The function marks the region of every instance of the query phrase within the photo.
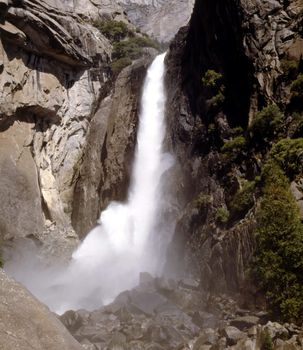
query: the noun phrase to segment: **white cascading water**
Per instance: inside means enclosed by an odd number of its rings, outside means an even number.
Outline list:
[[[31,290],[33,294],[48,305],[54,311],[61,313],[69,309],[78,309],[82,308],[91,310],[109,302],[122,291],[134,287],[138,282],[139,272],[146,271],[155,274],[159,271],[164,258],[160,259],[158,242],[156,224],[162,208],[161,178],[163,174],[172,164],[172,158],[163,152],[162,146],[165,133],[165,119],[164,62],[165,54],[158,55],[148,70],[143,92],[135,158],[131,183],[127,203],[112,202],[101,215],[98,226],[90,232],[78,249],[74,252],[72,260],[68,267],[62,268],[55,267],[46,269],[36,263],[27,264],[27,269],[20,267],[20,262],[8,262],[5,267],[7,271]]]

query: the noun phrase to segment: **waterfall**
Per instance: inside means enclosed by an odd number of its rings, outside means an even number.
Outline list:
[[[21,273],[17,274],[7,265],[8,271],[31,290],[38,298],[44,302],[54,311],[61,313],[69,309],[78,309],[82,308],[91,310],[109,302],[121,292],[137,285],[139,273],[145,271],[155,274],[159,272],[164,258],[160,257],[163,244],[157,245],[159,230],[157,226],[162,207],[161,176],[172,164],[172,158],[163,152],[163,141],[165,134],[165,119],[164,63],[165,53],[156,57],[148,70],[144,85],[142,98],[136,149],[131,182],[126,203],[113,202],[100,214],[99,225],[90,232],[73,255],[70,263],[66,268],[43,270],[28,279]]]

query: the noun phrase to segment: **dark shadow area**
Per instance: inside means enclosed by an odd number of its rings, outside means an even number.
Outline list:
[[[183,81],[184,87],[189,97],[191,108],[194,115],[199,115],[205,118],[207,113],[207,107],[203,89],[202,78],[208,70],[213,70],[222,74],[225,87],[225,101],[223,105],[223,110],[227,117],[230,126],[241,126],[246,128],[248,123],[248,117],[253,80],[253,67],[244,52],[243,40],[244,34],[241,23],[243,23],[241,9],[236,0],[197,0],[191,21],[184,54],[183,59]],[[204,120],[207,124],[214,122],[211,120]]]
[[[16,121],[21,121],[27,123],[33,123],[36,131],[44,132],[53,125],[59,125],[62,119],[57,115],[55,111],[47,109],[37,105],[32,105],[34,106],[29,106],[18,108],[14,116],[8,117],[4,116],[0,116],[0,132],[4,132],[10,128]]]
[[[15,45],[11,41],[2,40],[3,47],[9,60],[17,59],[21,59],[24,65],[28,68],[36,71],[50,74],[54,75],[65,89],[69,89],[73,86],[75,82],[79,80],[83,73],[84,73],[85,69],[77,69],[49,57],[40,56],[35,53],[27,51]]]

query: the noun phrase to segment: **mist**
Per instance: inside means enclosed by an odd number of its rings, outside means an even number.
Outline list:
[[[121,292],[137,285],[140,272],[147,271],[154,275],[161,274],[164,263],[166,249],[171,237],[171,233],[165,226],[162,215],[167,205],[163,197],[163,175],[173,166],[173,159],[171,155],[163,151],[163,142],[165,134],[165,105],[166,99],[164,85],[164,62],[165,54],[158,55],[148,70],[144,85],[142,98],[136,149],[131,182],[128,194],[128,198],[125,203],[113,202],[102,212],[97,226],[91,231],[73,254],[70,262],[66,264],[59,264],[45,260],[34,243],[29,241],[25,244],[16,245],[4,267],[6,271],[24,285],[39,299],[49,306],[51,310],[60,314],[70,309],[83,309],[92,310],[110,302]]]

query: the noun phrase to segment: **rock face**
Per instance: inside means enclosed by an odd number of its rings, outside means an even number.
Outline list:
[[[13,231],[15,236],[37,235],[37,231],[43,232],[45,220],[49,221],[58,227],[64,228],[66,236],[74,233],[70,223],[73,193],[81,162],[85,138],[94,109],[98,91],[107,78],[107,74],[104,70],[111,51],[110,43],[90,25],[81,22],[80,18],[70,12],[63,12],[53,7],[53,3],[28,1],[21,8],[10,7],[6,16],[6,20],[1,26],[1,60],[2,64],[1,81],[1,147],[9,151],[1,154],[1,168],[9,177],[14,184],[10,187],[11,191],[1,209],[7,211],[2,217],[1,227],[7,228],[0,233],[10,239]],[[12,227],[12,215],[16,215],[16,210],[22,206],[26,207],[26,196],[14,204],[14,192],[27,192],[26,188],[30,188],[28,196],[35,214],[35,221],[28,215],[21,216],[24,226]],[[14,182],[15,170],[20,180]],[[2,194],[7,184],[1,182]],[[27,164],[22,160],[27,157]]]
[[[74,207],[72,217],[73,225],[80,236],[85,235],[92,226],[96,223],[96,219],[102,208],[103,210],[110,200],[125,200],[128,187],[133,154],[136,142],[137,118],[139,113],[141,90],[147,67],[152,60],[149,58],[143,58],[121,72],[117,79],[110,95],[103,100],[91,121],[90,128],[87,138],[87,144],[85,148],[84,158],[79,177],[75,190]]]
[[[4,272],[0,269],[0,345],[2,350],[20,349],[21,350],[30,350],[34,349],[41,350],[55,350],[59,349],[66,350],[79,350],[83,349],[79,343],[71,336],[67,330],[54,314],[53,314],[43,305],[39,302],[24,288],[16,282],[6,276]]]
[[[140,285],[132,290],[121,293],[112,304],[91,312],[82,311],[68,311],[60,317],[61,321],[84,348],[98,350],[104,349],[143,350],[160,349],[171,350],[179,349],[186,350],[221,350],[225,349],[244,350],[259,350],[268,348],[277,349],[301,349],[302,343],[301,329],[293,324],[281,324],[274,322],[267,322],[266,313],[261,318],[259,313],[238,309],[236,302],[229,298],[223,296],[214,298],[207,294],[197,290],[196,285],[198,281],[188,279],[182,281],[160,278],[154,279],[145,272],[141,277]]]
[[[299,62],[303,50],[302,33],[299,28],[302,21],[302,1],[219,1],[197,0],[195,6],[189,27],[181,29],[172,43],[167,57],[168,129],[167,143],[176,155],[180,165],[175,170],[179,177],[175,190],[183,209],[180,213],[173,241],[169,253],[171,263],[167,265],[167,271],[190,271],[202,276],[202,285],[208,290],[214,291],[223,290],[235,293],[241,291],[246,283],[247,269],[255,248],[255,212],[258,206],[258,193],[251,194],[247,205],[238,212],[233,208],[235,195],[240,192],[244,185],[250,183],[259,175],[264,155],[257,152],[243,155],[244,162],[228,160],[222,154],[221,150],[224,143],[234,137],[235,127],[241,127],[245,131],[252,122],[256,111],[271,103],[276,103],[284,108],[289,102],[291,97],[290,88],[283,79],[283,63],[291,61]],[[219,101],[210,100],[209,92],[203,84],[202,80],[209,69],[225,79],[222,87],[224,101],[222,108],[218,108]],[[299,203],[301,197],[294,183],[293,190]]]
[[[159,0],[119,0],[119,2],[126,12],[132,23],[146,33],[154,37],[161,42],[167,43],[171,41],[177,32],[179,28],[187,24],[190,18],[195,0],[171,0],[167,1]]]
[[[97,17],[128,21],[118,4],[107,1],[27,1],[5,6],[5,18],[0,26],[1,35],[0,52],[0,87],[0,121],[1,173],[0,192],[3,197],[3,204],[0,209],[0,238],[8,240],[20,237],[36,238],[48,245],[50,250],[59,253],[66,246],[74,247],[79,236],[85,235],[95,224],[101,208],[105,207],[110,198],[124,199],[129,175],[128,165],[134,149],[141,87],[147,66],[155,52],[146,50],[146,58],[127,68],[114,83],[109,66],[113,45],[90,23]]]

